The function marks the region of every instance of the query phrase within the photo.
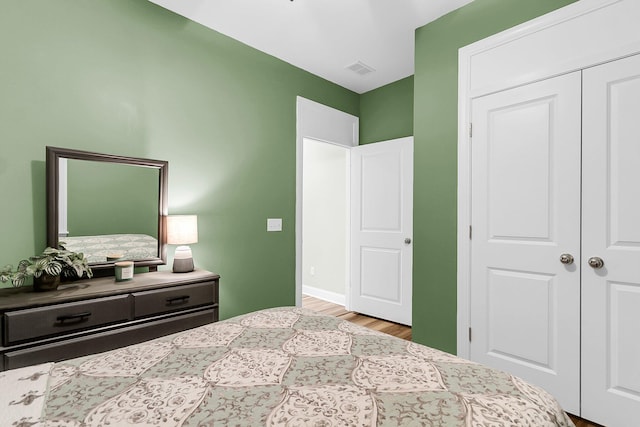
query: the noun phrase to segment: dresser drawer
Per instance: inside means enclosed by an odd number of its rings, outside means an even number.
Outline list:
[[[5,346],[22,341],[62,334],[113,323],[129,320],[131,316],[130,300],[127,294],[115,296],[29,309],[4,312],[4,326],[5,330],[3,343]]]
[[[141,292],[133,293],[134,305],[134,316],[137,318],[170,312],[203,305],[210,305],[215,303],[215,297],[216,282],[205,282],[194,284]]]
[[[113,330],[77,338],[67,339],[54,343],[36,346],[29,348],[7,352],[0,356],[4,365],[4,369],[12,369],[47,362],[55,362],[68,359],[111,350],[182,331],[213,322],[218,317],[217,309],[206,309],[183,315],[179,315],[165,319],[128,327],[119,327]]]

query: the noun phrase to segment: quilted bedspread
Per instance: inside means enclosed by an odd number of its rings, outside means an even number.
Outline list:
[[[553,397],[544,391],[508,374],[423,346],[370,330],[337,318],[318,314],[308,310],[288,307],[259,311],[113,351],[57,363],[50,369],[42,421],[47,426],[253,426],[573,426]]]

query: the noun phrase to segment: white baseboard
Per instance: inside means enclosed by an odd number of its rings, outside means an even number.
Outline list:
[[[341,306],[345,306],[345,295],[325,290],[318,288],[302,285],[302,293],[322,300],[341,305]]]

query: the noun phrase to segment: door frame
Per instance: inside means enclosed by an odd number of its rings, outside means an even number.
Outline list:
[[[302,304],[302,249],[303,189],[303,140],[306,138],[335,145],[339,145],[349,148],[359,145],[359,118],[349,114],[299,96],[296,96],[296,202],[295,225],[295,305],[299,308]],[[348,293],[345,288],[346,305],[348,305]],[[349,266],[347,262],[347,275],[349,275]],[[348,131],[351,126],[351,132]]]
[[[476,97],[538,81],[586,68],[640,52],[640,35],[635,24],[626,17],[636,16],[640,9],[640,4],[631,0],[581,0],[517,26],[459,49],[458,62],[458,146],[457,291],[457,354],[468,359],[470,352],[469,338],[470,330],[471,278],[471,134],[471,100]],[[536,55],[530,55],[532,49],[536,49]]]

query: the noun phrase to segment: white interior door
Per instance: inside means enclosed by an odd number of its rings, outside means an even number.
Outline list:
[[[411,326],[412,312],[412,253],[413,175],[413,136],[389,141],[353,147],[351,151],[351,286],[348,308],[354,311]]]
[[[628,426],[637,424],[636,416],[640,411],[640,128],[637,121],[640,116],[640,57],[636,56],[584,70],[583,115],[583,202],[582,325],[582,417],[610,426]],[[588,264],[591,257],[603,259],[604,265],[600,268],[593,268]]]
[[[580,332],[580,208],[581,76],[578,72],[475,99],[472,103],[472,208],[470,336],[470,359],[510,372],[544,388],[553,394],[567,411],[579,414]],[[563,253],[573,257],[576,262],[564,264],[559,261]]]

